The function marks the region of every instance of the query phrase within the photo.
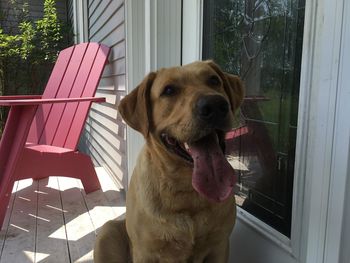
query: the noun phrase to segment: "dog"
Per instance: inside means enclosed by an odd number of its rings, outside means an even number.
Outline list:
[[[234,122],[234,113],[243,101],[244,91],[240,77],[223,72],[213,61],[201,61],[183,66],[163,69],[148,74],[139,86],[122,100],[118,109],[125,122],[144,136],[145,144],[139,155],[130,183],[126,199],[126,218],[122,221],[111,221],[106,223],[97,237],[94,253],[95,263],[106,262],[132,262],[137,263],[170,262],[219,263],[228,261],[229,251],[229,238],[235,223],[236,214],[235,201],[232,191],[236,181],[234,170],[225,158],[225,133],[231,129]]]

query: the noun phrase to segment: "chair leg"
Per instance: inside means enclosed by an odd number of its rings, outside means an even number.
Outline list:
[[[94,166],[90,157],[84,154],[76,152],[77,163],[79,163],[79,165],[77,165],[76,177],[81,180],[82,183],[84,188],[85,192],[88,193],[101,189],[101,186],[98,179]]]
[[[0,230],[1,230],[7,211],[9,203],[11,196],[12,191],[14,183],[15,182],[11,182],[8,186],[6,191],[1,191],[0,194]]]
[[[22,155],[25,143],[29,130],[31,124],[37,108],[37,105],[33,106],[15,106],[11,107],[0,143],[0,228],[5,217],[13,186],[15,179],[14,174],[18,164],[19,159]]]

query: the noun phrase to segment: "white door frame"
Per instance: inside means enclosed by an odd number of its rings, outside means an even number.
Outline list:
[[[344,46],[345,42],[349,43],[349,19],[346,14],[350,12],[349,0],[330,1],[324,0],[306,0],[304,39],[301,81],[301,91],[303,98],[300,104],[299,113],[306,117],[300,118],[300,125],[307,128],[307,133],[299,133],[299,147],[305,149],[304,161],[299,159],[300,167],[305,167],[303,179],[299,182],[300,187],[304,186],[304,199],[294,201],[297,206],[301,201],[302,211],[301,231],[300,248],[302,262],[317,263],[339,262],[339,251],[341,243],[342,223],[344,216],[344,204],[346,196],[345,186],[349,169],[350,117],[345,113],[350,113],[350,89],[349,73],[345,72],[350,69],[349,51],[349,47]],[[295,213],[294,218],[299,215]]]
[[[339,262],[340,256],[350,250],[349,244],[341,244],[341,234],[346,225],[343,219],[350,211],[344,210],[344,206],[346,195],[345,187],[349,170],[350,120],[349,116],[350,110],[350,75],[348,71],[350,67],[350,51],[350,18],[346,14],[350,14],[350,4],[348,0],[329,1],[325,0],[307,0],[306,3],[300,91],[294,190],[293,204],[292,233],[290,240],[246,212],[240,208],[238,215],[240,221],[248,227],[258,232],[264,237],[272,241],[283,250],[287,251],[297,262],[314,263]],[[146,69],[152,70],[157,68],[157,64],[151,61],[155,57],[157,38],[157,22],[152,22],[152,17],[158,20],[155,12],[158,3],[154,0],[127,0],[127,76],[129,93],[146,73]],[[191,12],[192,19],[186,27],[191,28],[192,34],[184,34],[183,39],[189,48],[182,51],[184,64],[191,61],[201,59],[201,38],[202,0],[185,0],[183,4],[183,13]],[[130,177],[135,161],[143,140],[137,135],[128,129],[127,135],[128,143],[128,168]],[[148,61],[147,65],[139,67],[140,53]],[[141,50],[136,47],[135,43],[143,43],[145,48]],[[140,13],[146,9],[147,17],[144,12],[140,22]],[[154,37],[145,38],[144,34]],[[140,27],[140,23],[147,27]],[[156,61],[163,58],[156,57]]]
[[[82,1],[74,0],[72,1],[73,9],[73,27],[74,39],[74,43],[81,43],[85,42],[89,40],[88,15],[88,1]]]
[[[154,71],[161,67],[166,67],[180,65],[181,61],[181,6],[182,0],[164,0],[160,1],[154,0],[125,0],[126,16],[126,59],[127,69],[126,76],[127,82],[126,84],[128,93],[137,86],[150,71]],[[128,182],[130,182],[131,175],[136,162],[136,159],[144,143],[143,137],[137,132],[127,127],[127,147],[128,169]],[[171,11],[164,14],[167,10],[167,8]]]

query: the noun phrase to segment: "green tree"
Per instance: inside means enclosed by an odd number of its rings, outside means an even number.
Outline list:
[[[44,10],[42,19],[33,20],[29,15],[29,5],[27,0],[20,4],[15,0],[9,1],[14,12],[12,19],[17,21],[18,25],[6,29],[6,34],[0,23],[0,95],[31,94],[41,94],[59,51],[69,45],[71,37],[69,24],[60,21],[57,13],[55,0],[44,0]],[[3,126],[6,119],[6,108],[0,108],[0,134],[1,136]],[[9,18],[9,14],[2,12],[0,15],[0,20],[5,21]]]
[[[40,44],[42,52],[44,56],[42,59],[54,62],[57,56],[59,48],[61,47],[61,42],[63,38],[62,31],[62,23],[58,20],[57,12],[55,6],[55,0],[45,0],[44,5],[44,15],[42,19],[36,21],[36,25],[38,37]]]

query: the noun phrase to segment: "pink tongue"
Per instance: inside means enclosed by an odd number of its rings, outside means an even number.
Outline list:
[[[236,179],[233,168],[228,162],[223,153],[220,147],[215,134],[211,134],[190,145],[190,153],[194,161],[194,168],[192,178],[192,185],[196,191],[210,200],[217,202],[220,202],[225,200],[231,195],[233,186],[235,185]]]

